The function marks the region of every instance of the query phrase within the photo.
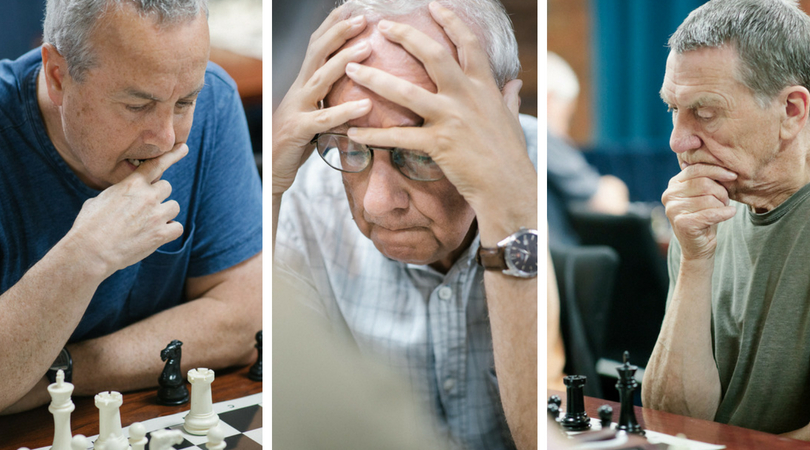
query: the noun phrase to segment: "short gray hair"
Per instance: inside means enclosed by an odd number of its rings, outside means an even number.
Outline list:
[[[733,46],[739,57],[738,77],[753,93],[762,108],[773,100],[780,91],[788,86],[800,85],[810,89],[810,17],[798,8],[797,1],[785,0],[712,0],[692,12],[669,39],[668,46],[678,54],[706,47],[719,48],[726,44]]]
[[[520,64],[517,44],[511,21],[502,4],[497,0],[438,0],[441,5],[455,12],[472,30],[481,40],[489,59],[490,68],[498,86],[501,90],[507,82],[516,78],[520,71]],[[362,14],[372,21],[384,18],[390,19],[410,15],[420,10],[427,12],[427,6],[434,0],[344,0],[340,2],[346,5],[344,15],[348,17]]]
[[[202,9],[208,15],[207,0],[48,0],[43,25],[43,42],[52,44],[66,60],[70,76],[78,82],[83,81],[85,73],[96,64],[90,38],[100,19],[112,8],[119,8],[125,4],[133,5],[142,17],[153,16],[159,26],[167,26],[196,18]]]

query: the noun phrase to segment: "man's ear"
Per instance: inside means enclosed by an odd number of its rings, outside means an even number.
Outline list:
[[[804,127],[807,122],[810,111],[810,91],[802,86],[791,86],[784,89],[780,95],[783,100],[784,113],[780,131],[780,138],[784,140],[790,140],[797,136]]]
[[[45,78],[48,96],[56,106],[61,106],[64,93],[64,85],[65,79],[68,75],[66,60],[58,51],[54,45],[47,43],[42,46],[41,52],[42,58],[42,70]]]

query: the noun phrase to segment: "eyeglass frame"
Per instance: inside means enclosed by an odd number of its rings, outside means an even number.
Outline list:
[[[409,176],[401,169],[404,167],[394,162],[394,153],[402,154],[403,151],[414,153],[427,154],[424,152],[399,148],[386,148],[374,147],[354,141],[346,134],[330,132],[316,134],[309,144],[315,146],[316,151],[324,162],[331,168],[338,171],[346,173],[361,173],[373,165],[374,154],[373,150],[385,151],[389,152],[392,166],[396,167],[399,172],[409,180],[425,182],[439,181],[445,177],[443,170],[440,178],[423,180],[413,178]],[[351,171],[337,168],[328,162],[320,150],[318,143],[318,139],[323,135],[330,135],[344,137],[355,144],[365,147],[368,151],[370,155],[369,163],[359,171]],[[435,162],[431,157],[431,161]]]

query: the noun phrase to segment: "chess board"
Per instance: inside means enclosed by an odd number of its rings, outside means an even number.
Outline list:
[[[689,439],[682,436],[673,436],[649,430],[645,430],[645,439],[651,444],[663,444],[661,448],[679,449],[686,450],[718,450],[726,448],[725,446],[712,444]],[[588,431],[584,432],[576,432],[566,431],[566,433],[572,440],[573,448],[594,449],[598,448],[602,449],[623,448],[629,439],[627,433],[617,433],[614,438],[598,442],[592,441],[586,441],[578,445],[576,436],[588,433]],[[590,418],[591,426],[590,431],[596,431],[601,430],[600,420],[595,418]],[[616,424],[614,422],[610,427],[615,429]]]
[[[260,450],[262,446],[262,393],[213,404],[213,409],[218,415],[220,419],[220,426],[224,432],[227,450]],[[179,450],[207,450],[205,444],[207,440],[206,436],[196,436],[186,433],[183,427],[184,417],[188,414],[188,410],[171,415],[158,417],[141,422],[145,427],[148,438],[152,431],[164,429],[177,429],[183,433],[184,441],[173,447]],[[125,435],[129,437],[129,425],[123,429]],[[97,439],[98,435],[88,437],[91,443]],[[49,446],[34,450],[49,450]],[[146,449],[149,450],[148,443]]]

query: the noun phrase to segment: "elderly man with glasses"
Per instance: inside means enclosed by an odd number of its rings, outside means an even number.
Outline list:
[[[536,448],[537,216],[536,119],[518,116],[519,92],[517,49],[511,25],[500,3],[493,0],[461,0],[436,2],[349,1],[333,11],[312,37],[300,74],[273,116],[273,223],[275,267],[317,298],[308,305],[330,321],[334,330],[343,330],[363,353],[378,356],[411,380],[414,393],[434,413],[439,428],[466,449]]]

